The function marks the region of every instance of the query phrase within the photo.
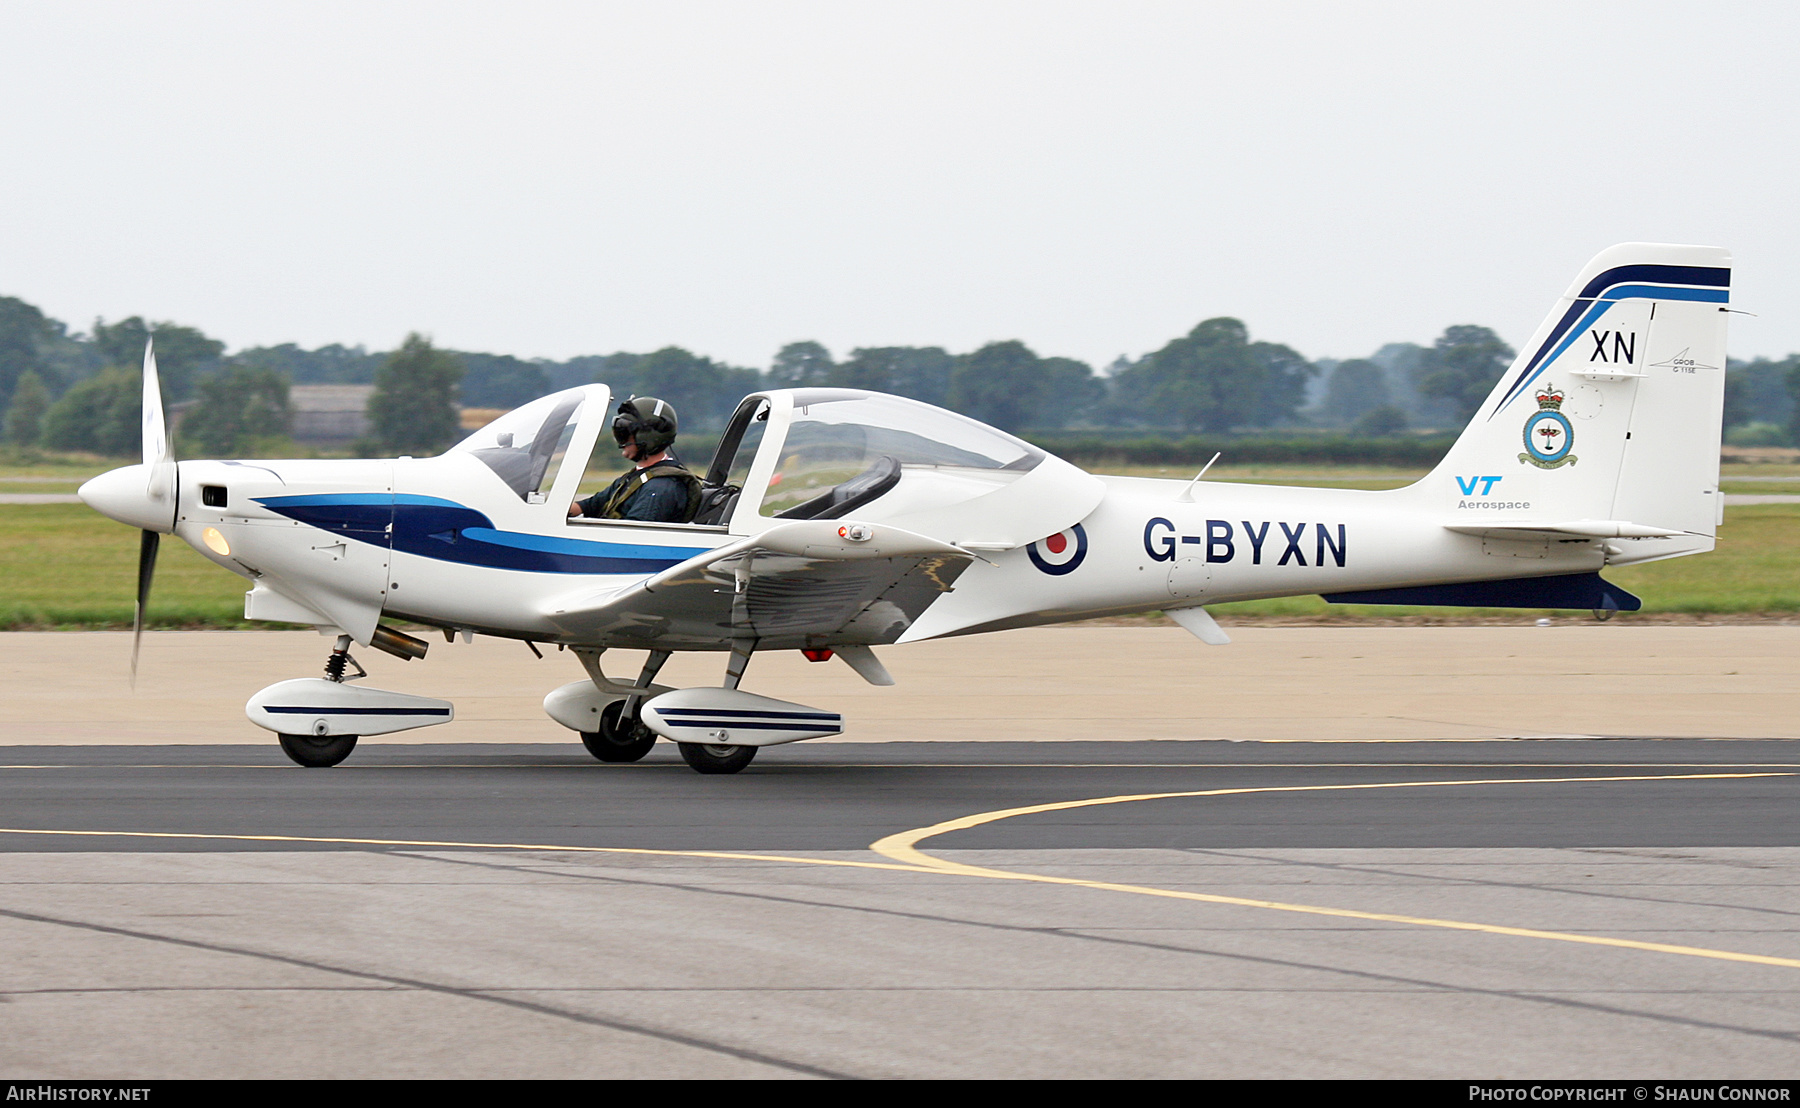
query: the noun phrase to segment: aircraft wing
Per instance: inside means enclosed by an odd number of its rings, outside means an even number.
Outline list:
[[[646,646],[715,648],[736,639],[756,638],[762,648],[891,643],[952,584],[976,556],[956,546],[894,527],[830,520],[799,520],[732,542],[670,568],[638,584],[605,592],[579,591],[554,598],[543,611],[553,625],[580,640],[628,647],[641,638]]]

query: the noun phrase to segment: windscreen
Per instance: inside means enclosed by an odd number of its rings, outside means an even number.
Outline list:
[[[535,400],[496,419],[450,449],[454,452],[467,452],[483,462],[522,499],[535,503],[541,501],[556,475],[577,425],[585,394],[582,389],[572,389]]]

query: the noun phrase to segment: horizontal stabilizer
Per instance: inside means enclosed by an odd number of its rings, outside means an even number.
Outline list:
[[[1327,603],[1336,603],[1623,611],[1639,611],[1641,599],[1592,573],[1575,574],[1322,594]]]
[[[1496,539],[1585,538],[1663,538],[1680,536],[1687,532],[1616,520],[1578,520],[1563,522],[1545,522],[1509,521],[1505,523],[1471,523],[1446,525],[1446,529],[1458,533]]]

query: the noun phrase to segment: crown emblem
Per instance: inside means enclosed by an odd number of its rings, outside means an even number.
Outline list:
[[[1522,429],[1525,452],[1518,455],[1519,461],[1543,469],[1553,469],[1575,464],[1578,459],[1570,451],[1575,439],[1575,426],[1560,410],[1565,398],[1564,391],[1547,382],[1535,394],[1539,409],[1527,418]]]

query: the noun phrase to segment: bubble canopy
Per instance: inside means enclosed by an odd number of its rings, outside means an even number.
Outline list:
[[[791,392],[791,412],[759,510],[763,516],[807,519],[842,506],[820,499],[830,490],[858,482],[873,485],[858,502],[881,498],[891,509],[900,507],[888,490],[907,502],[926,492],[918,484],[931,479],[939,496],[954,501],[975,497],[1038,466],[1046,456],[1028,443],[967,417],[909,399],[845,389],[804,389]],[[880,478],[884,470],[894,476],[890,481]]]
[[[576,388],[546,396],[504,414],[449,449],[449,453],[468,453],[484,463],[516,494],[527,501],[543,495],[553,481],[575,431],[587,394],[584,389]]]
[[[929,465],[1025,471],[1037,465],[1045,455],[1028,443],[960,414],[901,397],[836,389],[796,390],[792,397],[793,413],[786,443],[790,450],[801,442],[838,444],[840,449],[868,457],[890,456],[903,465]]]

